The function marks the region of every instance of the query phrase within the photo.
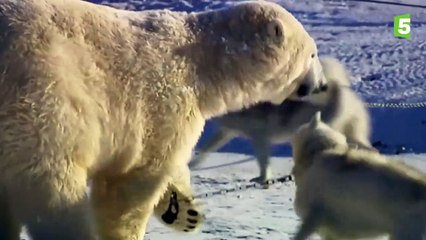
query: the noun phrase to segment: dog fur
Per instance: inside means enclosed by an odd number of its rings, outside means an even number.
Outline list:
[[[293,170],[296,185],[295,212],[303,220],[293,240],[304,240],[316,231],[324,240],[341,240],[378,237],[386,234],[390,235],[390,240],[426,240],[426,174],[397,160],[388,158],[375,151],[351,148],[348,144],[345,136],[321,121],[320,113],[317,113],[310,122],[300,127],[292,139],[293,155],[295,164]]]

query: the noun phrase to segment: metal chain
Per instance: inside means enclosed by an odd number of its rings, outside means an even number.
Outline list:
[[[264,184],[254,183],[249,183],[244,185],[231,188],[228,188],[206,193],[200,194],[195,196],[194,198],[197,199],[207,198],[216,195],[223,195],[227,193],[244,191],[250,189],[263,189],[268,187],[277,183],[283,183],[293,181],[293,176],[291,175],[287,175],[282,177],[269,180]]]
[[[426,107],[426,102],[410,103],[370,103],[366,102],[365,105],[370,108],[422,108]]]
[[[421,102],[411,103],[389,103],[385,102],[381,103],[377,102],[368,102],[364,101],[365,106],[369,108],[424,108],[426,107],[426,103],[425,101]],[[354,91],[352,87],[353,86],[339,85],[340,87],[350,89],[348,90]]]

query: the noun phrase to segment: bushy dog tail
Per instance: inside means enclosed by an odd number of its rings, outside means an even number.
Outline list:
[[[329,56],[324,56],[319,58],[321,64],[325,78],[341,86],[350,87],[350,80],[349,75],[343,63],[342,63],[337,59],[333,57]]]

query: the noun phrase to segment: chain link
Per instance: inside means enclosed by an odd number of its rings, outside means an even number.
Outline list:
[[[370,103],[366,102],[365,105],[370,108],[422,108],[426,107],[426,102],[410,103]]]
[[[211,192],[201,194],[197,195],[193,198],[198,199],[199,199],[211,197],[217,195],[223,195],[227,193],[244,191],[250,189],[263,189],[268,187],[277,183],[283,183],[293,181],[293,176],[291,175],[287,175],[282,177],[269,180],[264,184],[254,183],[249,183],[244,185],[231,188],[226,188]]]

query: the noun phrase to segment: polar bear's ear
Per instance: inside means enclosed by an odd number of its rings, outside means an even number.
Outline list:
[[[267,25],[267,32],[268,36],[281,42],[284,40],[285,33],[285,29],[284,24],[280,19],[272,19]]]
[[[312,118],[310,122],[310,127],[312,128],[316,128],[319,124],[321,121],[321,112],[319,111],[318,110]]]

